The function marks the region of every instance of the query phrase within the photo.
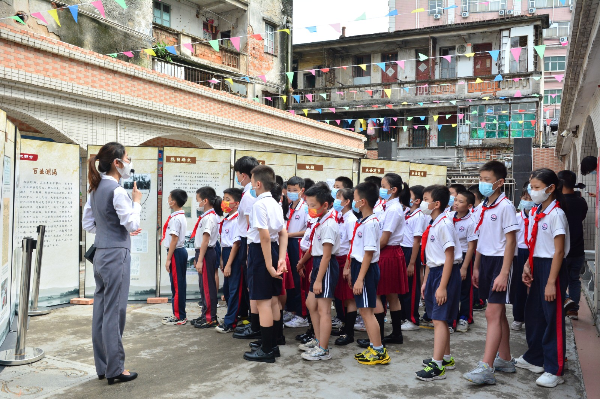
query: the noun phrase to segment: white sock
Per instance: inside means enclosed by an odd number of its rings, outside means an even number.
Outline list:
[[[449,361],[450,361],[452,357],[449,353],[448,355],[444,355],[443,358],[443,360],[448,362]]]
[[[435,362],[437,364],[438,368],[440,368],[441,370],[442,366],[442,362],[443,361],[439,360],[432,359],[434,363]]]

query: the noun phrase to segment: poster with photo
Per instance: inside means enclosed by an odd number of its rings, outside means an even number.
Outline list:
[[[198,298],[199,292],[199,276],[193,265],[193,261],[195,253],[194,244],[190,237],[194,226],[200,214],[197,209],[196,192],[200,187],[209,186],[215,189],[218,196],[223,196],[223,190],[230,187],[231,159],[231,150],[223,150],[164,147],[162,213],[161,229],[171,212],[168,205],[169,192],[175,189],[181,189],[186,191],[189,199],[183,208],[186,216],[188,233],[186,239],[186,248],[188,252],[187,279],[187,292],[188,298]],[[169,276],[164,267],[166,254],[166,248],[160,248],[161,258],[160,271],[161,296],[171,296]]]
[[[156,295],[156,273],[159,262],[157,249],[160,231],[157,214],[158,208],[158,147],[126,147],[127,153],[133,162],[133,168],[135,172],[130,178],[121,180],[121,184],[130,197],[135,182],[142,195],[141,203],[140,226],[142,231],[139,235],[131,237],[131,259],[129,300],[143,300]],[[95,285],[93,273],[93,265],[86,261],[85,291],[85,297],[93,297]],[[86,234],[86,250],[94,243],[94,234]],[[100,146],[88,146],[88,157],[99,152]]]
[[[19,167],[19,185],[17,189],[18,203],[18,217],[15,222],[17,232],[15,246],[26,237],[38,238],[37,227],[42,224],[46,227],[40,281],[40,293],[39,302],[41,306],[46,306],[67,303],[73,298],[79,295],[79,181],[79,145],[24,139],[21,143],[20,157],[17,163]],[[31,268],[35,267],[35,250]]]
[[[249,151],[235,150],[235,160],[237,160],[244,156],[251,156],[256,158],[259,163],[272,167],[277,175],[281,176],[286,181],[290,178],[296,175],[296,154],[290,154],[270,152]]]
[[[336,177],[340,176],[344,176],[352,179],[355,185],[357,183],[358,177],[358,170],[355,170],[354,166],[355,160],[352,159],[297,155],[296,175],[305,178],[310,178],[316,182],[323,181],[329,184],[328,180],[335,180]]]

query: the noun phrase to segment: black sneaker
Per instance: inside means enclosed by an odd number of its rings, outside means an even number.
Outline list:
[[[368,339],[358,339],[356,342],[360,348],[369,348],[370,344],[370,340]]]
[[[193,319],[192,319],[190,323],[193,327],[194,326],[197,324],[202,324],[206,323],[206,318],[201,317],[197,317],[199,318]]]
[[[429,381],[445,379],[446,378],[444,366],[440,369],[435,362],[432,361],[421,370],[415,373],[417,379],[424,381]]]
[[[473,306],[473,311],[482,311],[486,310],[487,306],[487,302],[483,301],[478,302],[480,303],[475,303]]]
[[[193,326],[196,328],[202,329],[213,328],[218,327],[219,325],[218,321],[213,321],[211,322],[206,322],[202,324],[197,323]]]
[[[249,324],[247,325],[238,325],[234,330],[235,333],[243,333],[246,329],[250,329],[250,325]]]
[[[447,370],[454,370],[456,367],[455,361],[454,357],[451,357],[450,361],[442,360],[442,366]],[[432,357],[428,359],[424,359],[422,364],[425,367],[429,365],[429,363],[433,362],[433,361]]]
[[[354,342],[354,338],[353,336],[343,335],[341,336],[335,340],[335,345],[340,346],[344,346]]]
[[[260,338],[261,334],[260,330],[256,332],[252,331],[252,329],[251,328],[247,328],[241,332],[236,332],[233,334],[233,338],[240,339],[253,339]]]
[[[306,344],[306,343],[311,341],[314,337],[315,336],[310,335],[306,335],[301,341],[300,339],[301,344]]]
[[[273,351],[269,353],[264,353],[262,349],[263,348],[259,348],[255,351],[245,353],[243,357],[246,360],[250,361],[261,362],[274,363],[275,361],[275,355],[274,351]]]
[[[403,344],[403,337],[402,333],[398,334],[388,334],[390,335],[384,337],[382,341],[382,343],[386,345],[389,344]]]

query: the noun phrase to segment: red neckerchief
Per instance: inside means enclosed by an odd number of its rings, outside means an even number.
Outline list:
[[[221,235],[222,231],[222,227],[225,220],[229,221],[234,220],[239,217],[239,213],[236,211],[232,217],[230,216],[229,216],[226,218],[225,218],[219,222],[219,235]]]
[[[463,217],[462,218],[458,217],[457,218],[458,212],[459,211],[455,211],[453,218],[453,223],[455,224],[460,221],[463,220],[469,216],[469,213],[468,213]]]
[[[347,257],[348,260],[352,259],[351,258],[351,256],[353,245],[354,240],[358,227],[369,219],[370,217],[375,215],[374,212],[373,214],[367,217],[362,219],[360,222],[357,220],[354,227],[353,234],[352,238],[350,242],[350,248]],[[374,220],[378,220],[375,216]]]
[[[433,224],[433,220],[431,221],[429,225],[426,229],[422,236],[422,241],[421,239],[422,244],[421,251],[421,260],[423,265],[426,265],[425,256],[425,251],[427,244],[429,232],[432,226],[434,227],[435,226],[441,222],[445,217],[446,219],[446,215],[444,215],[434,226]]]
[[[411,215],[410,211],[410,207],[409,210],[405,216],[405,220],[407,221],[408,220],[415,215],[420,212],[422,211],[419,209],[418,209],[413,213]]]
[[[310,243],[310,247],[309,248],[308,253],[312,254],[313,241],[316,230],[321,224],[321,223],[320,219],[319,219],[312,230],[309,239]],[[332,211],[328,217],[323,220],[323,225],[328,219],[335,218],[337,219],[337,213],[336,211]]]
[[[166,236],[166,232],[168,227],[168,225],[172,217],[184,213],[184,211],[178,211],[174,213],[170,215],[169,215],[163,227],[163,232],[161,240],[161,245],[164,240]]]
[[[213,208],[210,211],[199,217],[195,225],[192,233],[190,238],[192,239],[195,238],[198,226],[203,218],[211,214],[216,214]]]
[[[379,199],[375,206],[375,208],[379,206],[380,204],[385,212],[386,209],[386,201],[382,199]]]
[[[502,201],[506,199],[505,195],[501,200],[496,203],[492,204],[494,205],[488,206],[482,205],[480,216],[480,219],[474,231],[476,234],[479,229],[484,219],[484,215],[486,210],[492,209],[498,206]],[[487,197],[486,200],[487,202]],[[497,198],[496,201],[498,200]]]
[[[342,224],[344,223],[343,214],[341,212],[337,212],[336,210],[337,214],[336,220],[338,224]]]
[[[553,206],[548,213],[541,212],[535,215],[534,220],[533,226],[531,232],[531,237],[528,242],[529,254],[529,262],[530,270],[533,277],[533,259],[534,249],[536,244],[538,229],[538,222],[543,218],[552,212],[555,208],[560,207],[560,204],[557,200]],[[538,209],[541,209],[541,204],[531,210],[537,212]]]
[[[304,202],[304,200],[302,199],[300,199],[297,206],[294,208],[290,208],[290,215],[287,221],[286,228],[286,230],[289,230],[289,225],[291,221],[296,210],[298,210],[299,206],[301,208]]]

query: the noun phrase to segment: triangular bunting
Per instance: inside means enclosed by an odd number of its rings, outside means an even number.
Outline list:
[[[305,115],[306,117],[308,113],[308,109],[303,109],[303,111]]]
[[[532,126],[534,126],[536,122],[535,120],[532,120],[530,121]]]
[[[134,56],[133,52],[129,51],[125,51],[127,52],[123,52],[123,54],[130,58],[133,58]]]
[[[487,51],[490,55],[492,57],[493,61],[497,61],[499,53],[499,50],[490,50],[492,51]]]
[[[282,95],[281,97],[283,100],[285,105],[286,102],[287,104],[287,97],[286,95]]]
[[[454,100],[449,101],[451,104],[456,105],[456,101]]]
[[[277,32],[284,32],[288,34],[288,35],[290,34],[290,30],[288,29],[279,29],[281,30],[277,30]]]
[[[219,52],[219,40],[209,40],[209,43],[214,50],[218,52]]]
[[[514,97],[522,97],[521,91],[519,90],[517,90],[514,95]]]
[[[99,11],[103,18],[105,18],[105,12],[104,7],[102,1],[98,0],[90,3],[91,4]]]
[[[503,81],[503,79],[502,75],[498,74],[494,79],[494,81]]]
[[[306,94],[305,97],[310,101],[308,102],[312,102],[313,100],[313,95],[311,94]]]
[[[147,54],[152,56],[156,56],[155,51],[151,48],[146,49],[142,50]]]
[[[74,6],[69,6],[68,8],[70,11],[76,23],[78,23],[78,5],[72,5]]]
[[[230,83],[230,85],[233,85],[234,81],[233,83],[233,79],[229,78],[226,78],[223,80]]]
[[[424,61],[428,59],[429,57],[421,53],[418,53],[419,61]]]
[[[562,81],[564,77],[564,74],[560,74],[558,75],[554,75],[555,79],[559,82],[563,82]]]
[[[319,95],[325,99],[326,101],[327,97],[327,94],[325,93],[320,93]]]
[[[51,9],[47,11],[52,17],[59,26],[61,26],[58,16],[57,11],[56,9]]]
[[[437,121],[439,117],[439,115],[433,115],[434,122],[435,121]]]
[[[538,46],[534,46],[534,48],[538,54],[540,58],[542,58],[543,59],[545,51],[546,45],[536,45]]]
[[[389,12],[389,13],[385,15],[385,17],[394,16],[398,15],[398,11],[399,10],[395,9]]]
[[[232,44],[237,51],[240,51],[240,42],[241,38],[239,37],[232,37],[229,39]]]
[[[367,68],[366,64],[359,64],[358,66],[365,71],[366,71],[366,66]]]
[[[384,89],[385,94],[389,97],[387,98],[391,98],[391,89]]]
[[[419,8],[417,9],[416,9],[410,12],[412,13],[410,14],[415,13],[423,12],[426,10],[423,8]]]
[[[307,30],[311,33],[315,33],[317,32],[317,28],[316,26],[312,26],[310,27],[306,27]]]
[[[12,19],[13,19],[18,22],[24,25],[25,25],[24,21],[17,15],[9,17]]]
[[[444,55],[446,56],[442,56],[442,58],[446,59],[450,64],[451,62],[451,55]]]
[[[171,53],[175,55],[177,55],[177,53],[174,46],[166,46],[165,49]]]
[[[404,68],[405,61],[403,60],[399,61],[395,61],[397,65],[401,67],[403,70]]]
[[[464,55],[468,58],[474,57],[475,53],[465,53]]]
[[[194,53],[194,48],[192,44],[190,43],[184,43],[181,45],[191,52]]]
[[[314,69],[310,69],[309,72],[311,72],[311,73],[314,77],[316,74],[316,70]]]
[[[329,108],[330,111],[335,114],[336,113],[336,109],[334,108]]]
[[[259,75],[256,77],[260,78],[265,84],[267,81],[266,76],[264,75]]]
[[[383,72],[385,69],[385,63],[383,62],[377,62],[379,63],[375,63]]]
[[[43,24],[47,24],[47,22],[45,18],[44,18],[40,12],[35,12],[37,13],[33,13],[30,15],[38,19],[39,19],[45,23]]]
[[[404,132],[408,131],[407,130],[407,126],[402,126]]]
[[[286,72],[286,74],[290,83],[290,85],[293,81],[294,76],[294,72]]]
[[[516,48],[511,48],[510,51],[514,58],[518,63],[519,59],[521,52],[522,48],[520,47],[514,47]]]
[[[342,120],[335,120],[338,126],[340,125],[341,121]]]
[[[115,2],[117,2],[123,9],[127,9],[127,4],[126,6],[125,0],[115,0]]]
[[[341,33],[341,25],[340,23],[336,23],[334,24],[330,24],[331,27],[339,33]]]
[[[482,79],[478,78],[477,78],[475,82],[476,83],[481,83],[484,81]]]
[[[292,95],[292,96],[297,103],[301,102],[300,101],[301,96],[299,95]]]
[[[262,34],[254,34],[250,36],[253,38],[259,40],[263,40],[262,36],[260,35]]]
[[[355,19],[355,21],[366,20],[366,12],[364,13]]]
[[[458,115],[458,119],[461,120],[462,120],[464,116],[465,115],[461,113],[459,114]]]

